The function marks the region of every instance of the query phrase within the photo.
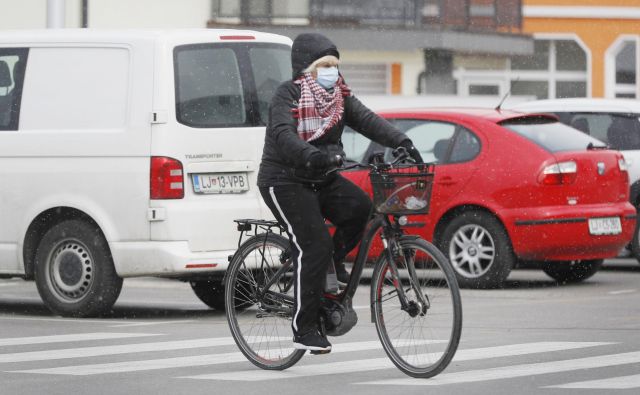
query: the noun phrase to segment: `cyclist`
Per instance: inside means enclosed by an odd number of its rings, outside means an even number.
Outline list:
[[[291,242],[295,273],[294,293],[295,303],[292,322],[294,348],[328,353],[332,346],[318,329],[318,312],[328,266],[333,260],[339,280],[347,283],[349,276],[342,259],[356,246],[361,237],[371,209],[370,199],[360,188],[336,173],[326,175],[327,170],[339,164],[344,156],[341,137],[344,126],[348,126],[382,145],[394,148],[404,147],[412,158],[422,164],[422,159],[410,139],[362,104],[351,92],[338,70],[339,53],[335,45],[324,35],[307,32],[296,37],[293,43],[291,59],[294,77],[280,85],[271,101],[264,148],[258,176],[258,185],[263,198],[275,217],[286,230]],[[325,218],[335,225],[336,230],[332,239],[325,224]]]

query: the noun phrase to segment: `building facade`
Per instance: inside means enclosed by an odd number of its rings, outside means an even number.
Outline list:
[[[640,98],[640,88],[637,82],[639,67],[638,41],[640,36],[640,0],[524,0],[522,31],[534,37],[534,54],[526,56],[515,56],[490,69],[469,68],[461,65],[454,70],[455,77],[459,84],[461,94],[471,94],[465,88],[469,81],[481,81],[501,93],[510,89],[515,95],[532,95],[538,98],[589,97],[614,97]]]
[[[640,68],[640,0],[179,0],[65,0],[65,27],[120,28],[186,28],[221,27],[245,28],[274,32],[294,37],[301,32],[316,31],[325,34],[335,41],[341,50],[343,73],[359,94],[454,94],[464,97],[511,94],[542,98],[571,97],[640,97],[640,84],[636,81]],[[26,29],[47,27],[47,0],[0,0],[0,29]]]
[[[214,0],[209,27],[246,27],[295,37],[299,33],[312,31],[324,34],[333,40],[340,48],[342,60],[341,69],[347,80],[359,94],[456,94],[460,90],[453,71],[459,63],[481,64],[484,68],[502,64],[512,55],[528,55],[533,53],[533,40],[522,31],[522,0]],[[480,94],[496,94],[490,88],[471,86]]]

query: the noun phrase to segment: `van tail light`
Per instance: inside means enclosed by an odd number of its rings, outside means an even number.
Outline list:
[[[151,157],[151,166],[150,199],[182,199],[184,196],[184,184],[183,167],[181,162],[175,159],[167,157]]]
[[[547,166],[543,169],[538,180],[545,185],[560,185],[573,183],[577,177],[577,164],[573,161],[569,161],[565,162],[562,162]]]

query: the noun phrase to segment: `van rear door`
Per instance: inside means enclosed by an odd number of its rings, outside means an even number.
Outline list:
[[[242,218],[262,218],[272,216],[264,207],[256,182],[257,173],[262,151],[269,104],[273,94],[282,81],[291,78],[290,42],[268,42],[252,36],[240,35],[209,43],[178,45],[173,48],[172,59],[175,93],[174,107],[167,111],[168,123],[155,125],[152,141],[152,155],[176,159],[182,164],[184,177],[184,197],[175,199],[151,199],[151,206],[164,208],[163,220],[151,223],[152,240],[188,240],[191,252],[233,250],[237,247],[237,233],[233,219]],[[175,174],[179,176],[179,169],[175,169]]]

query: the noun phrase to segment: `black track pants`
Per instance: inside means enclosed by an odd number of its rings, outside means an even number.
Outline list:
[[[358,186],[338,175],[327,184],[320,186],[297,184],[259,188],[264,200],[276,218],[286,229],[292,245],[294,265],[296,275],[295,288],[295,303],[292,324],[294,332],[302,334],[317,328],[318,310],[328,265],[331,261],[340,262],[359,242],[370,212],[371,200]],[[332,240],[325,222],[325,217],[337,228]]]

